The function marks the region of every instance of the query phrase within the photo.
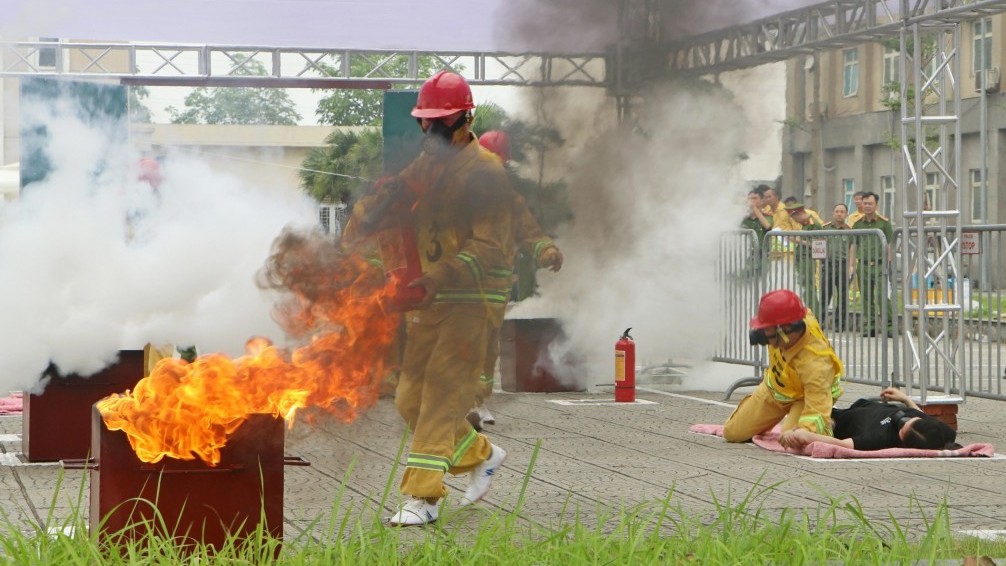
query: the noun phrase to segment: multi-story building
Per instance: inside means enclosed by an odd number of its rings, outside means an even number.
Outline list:
[[[899,37],[855,45],[787,61],[786,120],[783,135],[782,191],[785,196],[794,195],[827,212],[838,202],[851,203],[853,192],[864,190],[875,192],[881,197],[881,212],[897,223],[904,206],[898,199],[904,198],[901,144],[900,84],[903,80]],[[961,225],[1006,223],[1006,199],[998,189],[1006,179],[1006,101],[1000,89],[1000,69],[1006,54],[1006,17],[998,15],[962,24],[960,57],[962,106],[960,112],[962,163],[958,176],[962,192]],[[956,187],[940,185],[940,176],[934,167],[924,172],[925,194],[930,203],[954,203]],[[933,47],[924,43],[922,65],[934,68],[936,58],[927,58]],[[987,153],[982,150],[981,130],[985,126]],[[982,183],[982,165],[987,162],[987,184]],[[932,102],[931,97],[921,99],[926,103]]]

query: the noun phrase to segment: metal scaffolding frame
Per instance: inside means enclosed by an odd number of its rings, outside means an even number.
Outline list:
[[[917,389],[922,403],[963,403],[965,390],[960,364],[963,339],[962,293],[954,293],[954,282],[961,282],[961,209],[963,188],[961,181],[961,22],[907,21],[901,26],[900,35],[902,84],[900,89],[903,180],[903,239],[901,249],[901,287],[904,291],[903,378],[909,390]],[[936,201],[929,203],[925,199],[926,174],[936,175]],[[943,385],[942,395],[929,397],[931,378],[938,371]],[[900,0],[906,6],[910,0]]]
[[[937,25],[950,25],[1006,11],[1006,0],[919,0],[903,1],[881,0],[833,0],[776,15],[749,23],[690,37],[667,45],[668,74],[676,76],[711,74],[785,60],[793,57],[898,36],[904,24]]]
[[[114,80],[131,84],[193,86],[251,86],[285,88],[388,88],[388,84],[419,84],[429,77],[419,76],[419,60],[429,57],[444,68],[453,69],[475,85],[608,87],[607,53],[561,54],[360,50],[281,47],[135,43],[92,43],[53,41],[17,41],[0,44],[1,77],[46,76],[85,80]],[[260,77],[248,71],[252,64],[260,65],[268,73]]]

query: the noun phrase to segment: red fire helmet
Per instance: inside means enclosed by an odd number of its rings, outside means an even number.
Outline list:
[[[509,135],[502,131],[493,130],[483,133],[479,138],[479,142],[481,146],[500,157],[504,163],[509,162],[511,155]]]
[[[757,314],[750,322],[750,328],[757,329],[791,324],[802,320],[806,314],[808,309],[804,305],[798,295],[792,291],[784,289],[767,292],[761,298]]]
[[[420,89],[416,106],[412,111],[411,115],[418,118],[441,118],[465,110],[469,110],[475,107],[471,90],[464,78],[457,74],[445,70],[437,73],[426,81]]]

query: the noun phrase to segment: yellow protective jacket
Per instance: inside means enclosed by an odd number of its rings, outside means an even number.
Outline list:
[[[784,349],[769,347],[769,365],[764,374],[764,380],[776,400],[782,403],[789,403],[804,399],[804,408],[797,425],[818,434],[831,435],[830,418],[833,402],[842,395],[840,380],[844,370],[842,363],[821,330],[820,326],[813,314],[808,312],[805,318],[806,332],[796,343]]]
[[[547,249],[556,247],[553,241],[545,234],[529,209],[523,197],[515,193],[513,208],[514,236],[515,244],[536,261],[536,266],[541,267],[540,258],[542,253]]]
[[[534,259],[537,267],[541,267],[540,258],[542,253],[549,248],[557,248],[552,239],[545,235],[539,224],[527,205],[526,200],[517,191],[513,191],[513,205],[512,214],[514,243],[517,248],[512,252],[516,254],[519,249]],[[502,160],[498,155],[487,149],[482,149],[503,164]]]
[[[435,158],[424,152],[399,175],[418,196],[411,212],[416,232],[423,274],[438,283],[438,291],[433,304],[479,304],[502,307],[506,304],[513,264],[511,250],[513,245],[512,222],[512,199],[514,194],[502,164],[491,153],[484,151],[473,136],[460,151],[445,158]]]

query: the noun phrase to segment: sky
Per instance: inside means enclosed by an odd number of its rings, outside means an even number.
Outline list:
[[[50,37],[99,40],[306,47],[440,50],[519,51],[546,49],[570,52],[599,51],[611,44],[617,32],[616,1],[604,0],[425,0],[421,2],[394,0],[173,0],[169,2],[149,0],[0,0],[0,35],[7,39]],[[665,0],[662,18],[671,37],[732,25],[815,3],[806,0]]]

